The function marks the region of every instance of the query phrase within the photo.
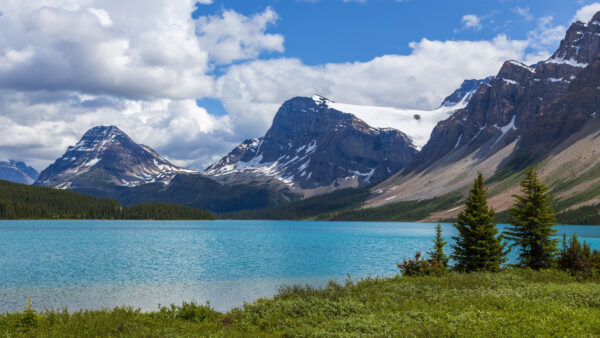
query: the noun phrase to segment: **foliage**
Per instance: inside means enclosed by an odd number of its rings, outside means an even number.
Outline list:
[[[558,264],[559,268],[570,272],[574,275],[580,278],[588,278],[591,276],[596,276],[600,274],[600,252],[596,250],[592,251],[590,245],[584,241],[582,245],[574,233],[567,243],[567,239],[566,234],[563,234],[563,243],[561,251],[559,255]]]
[[[0,219],[165,219],[169,220],[178,219],[214,219],[210,212],[190,207],[160,203],[144,203],[133,206],[120,207],[116,200],[96,198],[69,191],[59,190],[48,188],[18,184],[4,181],[0,181]]]
[[[270,184],[257,182],[234,184],[223,184],[202,175],[176,175],[167,187],[160,183],[152,183],[126,189],[114,191],[107,195],[102,191],[90,191],[85,193],[94,196],[108,197],[117,199],[121,204],[132,205],[144,202],[159,202],[189,206],[202,209],[210,210],[216,213],[224,213],[242,210],[252,210],[266,208],[271,206],[284,204],[299,199],[300,195],[280,186],[274,186]]]
[[[439,275],[445,272],[446,266],[442,264],[437,260],[432,258],[428,259],[423,258],[420,252],[416,252],[414,259],[410,259],[408,260],[404,259],[403,262],[397,265],[400,270],[401,270],[402,276],[418,276]]]
[[[555,270],[519,270],[490,273],[473,273],[469,274],[449,273],[439,276],[379,278],[370,278],[359,281],[348,281],[344,284],[332,283],[322,289],[307,287],[288,287],[272,298],[259,300],[224,314],[216,312],[210,308],[192,303],[182,306],[164,307],[154,312],[147,313],[128,307],[70,312],[63,310],[48,310],[40,313],[36,325],[25,332],[21,325],[21,313],[0,314],[0,332],[6,337],[109,337],[169,337],[226,336],[230,337],[257,336],[447,336],[479,337],[566,336],[572,337],[593,336],[600,332],[600,284],[593,280],[579,281],[568,273]]]
[[[434,241],[434,246],[432,251],[428,252],[429,258],[436,261],[444,270],[447,268],[449,259],[445,254],[443,249],[446,244],[449,244],[443,239],[442,234],[443,230],[441,225],[437,224],[435,228],[436,233]]]
[[[319,218],[328,218],[337,211],[350,208],[358,208],[370,195],[369,189],[365,188],[348,188],[339,190],[326,194],[320,195],[278,206],[256,210],[249,210],[230,213],[220,215],[221,218],[234,219],[284,219],[289,220],[296,219]]]
[[[510,212],[513,217],[512,226],[505,231],[506,238],[513,241],[514,245],[520,247],[519,262],[520,265],[534,269],[548,268],[552,266],[556,249],[557,240],[552,238],[556,234],[557,230],[553,228],[555,220],[554,212],[551,207],[552,199],[548,192],[550,189],[540,182],[534,167],[531,167],[525,170],[525,179],[520,183],[521,187],[521,195],[515,195],[516,201]]]
[[[21,324],[23,328],[28,329],[36,326],[37,324],[38,318],[37,311],[32,308],[32,303],[30,298],[28,296],[28,302],[24,310],[21,315]]]
[[[407,222],[421,220],[427,217],[432,213],[436,211],[446,210],[456,205],[463,197],[463,190],[457,190],[442,196],[427,200],[422,200],[408,201],[392,203],[377,207],[369,208],[357,208],[349,210],[345,210],[331,216],[329,219],[340,221],[405,221]]]
[[[575,209],[570,209],[563,212],[557,215],[557,222],[560,224],[590,225],[596,225],[600,224],[600,205],[596,204],[596,205],[585,206]]]
[[[495,225],[492,221],[494,217],[494,211],[488,207],[486,193],[484,189],[484,182],[483,175],[479,173],[467,198],[465,204],[465,208],[459,213],[455,226],[459,233],[459,236],[454,237],[456,243],[453,247],[453,253],[450,257],[457,261],[455,268],[459,271],[469,272],[476,271],[498,271],[502,263],[506,261],[504,247],[501,236],[497,236],[498,231]]]

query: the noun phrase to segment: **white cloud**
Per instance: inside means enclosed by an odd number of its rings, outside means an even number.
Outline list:
[[[596,2],[591,4],[584,6],[578,10],[577,11],[573,19],[572,20],[573,22],[578,21],[585,22],[583,23],[588,23],[597,12],[600,11],[600,3]]]
[[[538,23],[535,29],[528,33],[528,44],[531,51],[529,55],[525,58],[527,63],[532,63],[543,59],[547,59],[558,45],[560,41],[564,38],[567,28],[562,25],[553,25],[553,17],[543,17],[538,19]]]
[[[482,28],[481,21],[481,19],[476,15],[473,14],[463,15],[461,22],[463,23],[463,29],[474,29],[478,30]]]
[[[530,8],[528,7],[521,7],[517,6],[514,10],[525,20],[528,21],[530,21],[534,19],[533,15],[530,12]]]
[[[147,143],[178,163],[200,167],[233,146],[228,117],[216,118],[195,105],[195,98],[213,95],[213,76],[207,75],[215,66],[214,60],[221,64],[237,60],[254,58],[263,52],[283,51],[283,36],[265,33],[266,27],[277,21],[277,14],[269,8],[249,18],[232,11],[193,20],[191,16],[197,1],[132,0],[127,1],[93,0],[54,0],[22,1],[0,0],[3,15],[0,21],[0,122],[0,158],[18,158],[32,163],[41,169],[76,141],[86,129],[99,124],[117,124],[137,141]],[[212,1],[200,1],[208,5]]]
[[[189,16],[194,7],[194,1],[163,1],[157,0],[120,2],[104,0],[66,0],[21,2],[2,0],[0,4],[4,14],[0,23],[0,55],[28,55],[20,60],[13,59],[11,65],[0,67],[0,87],[25,90],[73,90],[85,93],[106,94],[136,99],[169,98],[181,99],[211,94],[212,79],[205,75],[209,68],[209,51],[200,49],[195,33],[195,25]],[[132,8],[136,12],[135,16],[130,15]]]
[[[199,18],[197,26],[198,39],[202,47],[210,52],[211,57],[219,64],[228,64],[234,61],[241,60],[252,59],[257,57],[263,52],[284,52],[283,44],[284,40],[283,36],[276,34],[269,34],[265,33],[267,26],[275,23],[278,19],[278,14],[268,7],[264,12],[255,15],[251,17],[247,17],[231,10],[225,10],[221,16],[212,16]]]

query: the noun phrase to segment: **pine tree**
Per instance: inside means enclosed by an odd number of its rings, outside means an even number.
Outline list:
[[[498,231],[493,222],[494,212],[487,204],[486,192],[484,189],[484,181],[482,173],[478,173],[465,204],[465,209],[459,213],[455,226],[460,235],[454,238],[456,243],[453,247],[453,253],[450,257],[457,261],[455,268],[459,271],[469,272],[474,271],[496,271],[500,269],[500,265],[506,261],[504,246],[502,242],[502,235],[498,236]]]
[[[447,242],[443,239],[442,234],[442,228],[440,224],[437,224],[435,228],[436,234],[434,241],[433,251],[428,252],[430,259],[437,261],[440,266],[445,270],[448,264],[449,258],[445,254],[443,249]]]
[[[548,193],[549,189],[539,181],[535,168],[532,167],[527,169],[525,173],[526,177],[521,183],[521,195],[514,195],[516,202],[511,210],[513,218],[512,225],[505,233],[507,238],[514,241],[514,246],[520,247],[519,262],[521,266],[527,267],[538,270],[542,268],[548,268],[552,266],[557,248],[557,239],[551,238],[557,233],[553,227],[555,220],[554,212],[551,207],[552,198]]]

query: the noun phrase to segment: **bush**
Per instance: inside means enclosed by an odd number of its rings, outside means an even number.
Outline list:
[[[421,252],[416,252],[414,259],[410,259],[408,260],[404,259],[402,263],[397,265],[400,270],[401,270],[402,276],[425,276],[434,275],[438,276],[443,274],[446,270],[445,265],[439,262],[435,259],[426,259],[422,257]]]
[[[199,305],[193,301],[191,302],[185,302],[180,306],[171,305],[170,309],[166,307],[161,307],[160,310],[161,314],[179,319],[187,321],[198,322],[211,321],[215,320],[219,318],[220,314],[211,308],[208,303],[205,305]]]

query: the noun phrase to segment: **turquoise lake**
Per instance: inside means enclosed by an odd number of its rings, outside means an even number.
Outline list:
[[[36,309],[66,307],[70,310],[102,308],[127,304],[147,310],[156,310],[159,303],[165,305],[193,300],[204,304],[207,300],[216,310],[225,311],[256,299],[275,294],[280,286],[296,284],[323,286],[330,280],[343,280],[349,275],[355,278],[370,276],[392,276],[398,274],[397,263],[419,251],[425,252],[431,248],[435,224],[421,223],[324,222],[293,221],[0,221],[0,312],[21,310],[30,296]],[[559,233],[576,234],[595,248],[600,248],[600,226],[558,226]],[[444,236],[449,242],[456,233],[452,225],[444,224]]]

